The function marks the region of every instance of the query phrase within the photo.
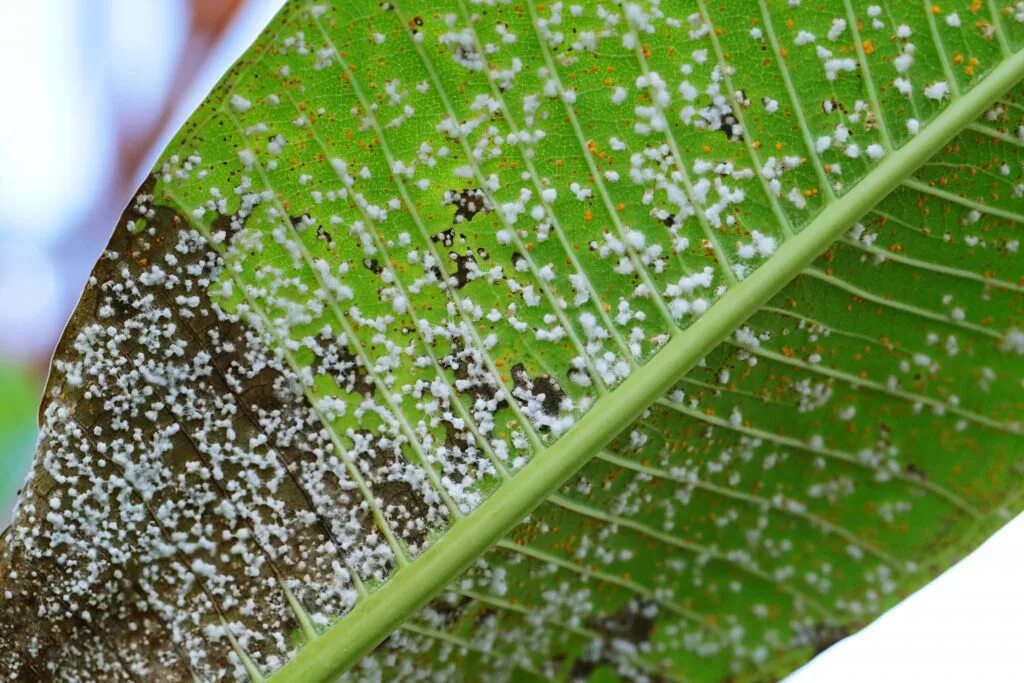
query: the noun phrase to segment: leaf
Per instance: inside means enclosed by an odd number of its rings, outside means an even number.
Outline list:
[[[34,471],[1,551],[0,671],[6,678],[326,680],[350,668],[352,679],[760,680],[778,677],[870,620],[963,555],[1020,508],[1024,261],[1019,256],[1024,13],[1018,3],[837,3],[804,8],[799,2],[648,4],[340,1],[288,4],[176,137],[123,216],[55,355]]]

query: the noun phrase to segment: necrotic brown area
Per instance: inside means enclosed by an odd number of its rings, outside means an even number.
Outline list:
[[[354,601],[351,567],[339,561],[340,550],[365,578],[385,576],[392,561],[387,547],[363,531],[372,525],[363,499],[339,461],[334,445],[308,404],[290,370],[257,331],[213,301],[207,291],[220,275],[221,261],[175,210],[154,203],[152,178],[145,183],[121,219],[58,348],[40,417],[42,432],[35,466],[11,528],[0,539],[0,576],[7,591],[0,598],[0,679],[41,681],[67,677],[100,680],[219,680],[244,674],[226,635],[230,632],[261,667],[271,671],[290,655],[298,625],[286,598],[286,586],[311,615],[338,615]],[[410,546],[423,541],[423,502],[379,474],[396,465],[397,454],[387,463],[365,462],[375,492]],[[350,392],[373,393],[352,353],[325,340],[321,368]],[[215,226],[237,233],[240,221],[221,216]]]

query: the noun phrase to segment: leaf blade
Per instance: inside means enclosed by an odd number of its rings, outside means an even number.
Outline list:
[[[876,172],[819,214],[806,228],[780,248],[771,261],[722,297],[708,312],[670,342],[646,364],[613,391],[618,403],[598,404],[553,446],[539,453],[515,478],[529,483],[520,488],[501,487],[468,518],[456,525],[422,556],[404,577],[399,574],[355,609],[340,625],[305,649],[279,672],[280,680],[326,680],[353,665],[398,626],[405,616],[423,607],[431,596],[453,581],[470,563],[509,531],[651,405],[700,360],[737,329],[858,220],[969,123],[1018,82],[1024,72],[1024,53],[1007,61],[971,92],[975,98],[958,100],[909,143],[885,160]]]
[[[638,669],[673,679],[780,670],[765,656],[802,657],[859,624],[843,604],[851,586],[869,596],[874,611],[917,578],[885,579],[904,564],[891,519],[873,529],[849,514],[854,501],[914,524],[918,554],[946,548],[1004,497],[1006,429],[976,462],[898,456],[909,434],[938,451],[980,448],[959,425],[999,431],[1013,417],[1012,366],[978,369],[982,390],[962,397],[934,379],[932,326],[987,361],[1018,319],[1012,298],[988,297],[991,273],[1014,292],[1014,268],[911,247],[899,274],[873,240],[885,217],[834,246],[809,270],[797,266],[908,173],[922,145],[943,148],[934,124],[984,86],[1011,41],[982,20],[960,33],[928,14],[943,8],[891,6],[886,20],[936,37],[917,46],[916,88],[909,97],[873,87],[853,3],[844,3],[846,23],[761,2],[762,20],[792,45],[796,28],[854,36],[857,61],[772,47],[789,99],[800,126],[761,118],[740,85],[770,110],[771,85],[759,82],[765,41],[717,4],[713,24],[706,2],[687,20],[710,106],[666,127],[662,86],[696,71],[674,52],[687,21],[645,35],[642,7],[600,44],[607,71],[578,68],[594,17],[573,22],[573,49],[561,50],[559,7],[529,7],[507,23],[481,21],[460,3],[410,17],[391,3],[304,5],[295,1],[175,142],[152,185],[139,194],[115,237],[114,266],[100,269],[56,365],[38,474],[0,570],[23,575],[0,639],[34,651],[15,631],[33,629],[31,587],[38,584],[56,623],[38,636],[53,659],[29,652],[29,666],[66,667],[79,643],[89,644],[82,670],[143,676],[148,656],[212,677],[270,673],[306,639],[297,667],[347,629],[345,642],[323,658],[327,669],[349,663],[495,540],[499,544],[377,655],[358,661],[365,677],[401,647],[403,672],[471,660],[463,676],[516,669],[543,679]],[[1014,220],[1012,180],[959,149],[962,136],[923,166],[895,195],[925,207],[995,214]],[[723,481],[712,468],[752,442],[813,456],[813,466],[758,480],[738,461]],[[866,440],[868,418],[906,417],[889,455],[839,430],[809,431],[836,395],[867,416],[839,415]],[[91,615],[124,614],[114,579],[126,566],[141,604],[162,611],[162,620],[138,613],[98,630]],[[893,153],[812,140],[856,119],[858,135],[912,141]],[[188,267],[171,266],[190,294],[173,299],[152,286],[176,236]],[[801,583],[775,548],[821,531],[820,553],[810,552]],[[146,384],[171,387],[145,419],[182,434],[171,440],[139,417]],[[92,324],[92,303],[121,306],[114,318],[138,338]],[[94,484],[75,504],[93,517],[62,510],[67,477]],[[543,56],[541,69],[501,72],[502,59],[517,53]],[[940,272],[971,310],[935,306]],[[894,201],[879,205],[930,238],[931,224]],[[746,623],[752,600],[771,604],[772,629]],[[647,481],[671,490],[657,505],[685,519],[681,528],[652,507]],[[957,94],[950,106],[920,92],[936,76]],[[147,296],[169,311],[173,343],[149,345],[163,313]],[[500,653],[485,642],[506,621],[518,642]],[[646,159],[630,184],[614,169],[641,148]],[[511,99],[525,90],[546,93],[537,117]],[[757,557],[734,527],[758,535],[763,521],[772,531]],[[632,128],[608,113],[621,91],[635,113]],[[564,643],[524,617],[523,603],[567,635]],[[797,152],[778,175],[764,142]],[[945,360],[944,382],[977,380],[961,363]],[[358,37],[367,25],[398,48],[386,53]],[[480,70],[481,56],[510,35],[517,44]],[[539,503],[532,518],[501,540],[500,528]],[[90,569],[94,597],[68,568],[80,561]],[[160,354],[199,350],[192,370]],[[411,100],[401,84],[408,70],[425,75]],[[105,363],[135,366],[136,373],[110,380]],[[89,333],[124,346],[97,355]],[[984,64],[944,61],[950,45]],[[940,117],[913,136],[897,123]],[[507,135],[514,155],[495,155],[487,146]],[[425,34],[439,38],[434,59],[415,42]],[[851,77],[815,81],[821,63]],[[696,195],[712,187],[729,195],[723,205]],[[609,458],[594,450],[624,427]],[[355,610],[323,638],[318,631],[354,605]],[[526,208],[537,230],[511,229]],[[172,650],[182,642],[203,652],[196,661]],[[126,401],[138,411],[126,429],[118,404]],[[905,373],[923,366],[905,385],[877,373]],[[235,540],[233,560],[209,534]],[[905,325],[893,342],[880,317]],[[737,330],[747,315],[765,339]],[[504,273],[485,280],[479,271],[488,260]],[[558,612],[567,596],[582,601],[579,611]],[[554,141],[537,147],[534,132],[555,133]],[[895,235],[887,249],[901,255],[905,239]],[[842,590],[826,591],[834,565]],[[851,314],[838,320],[821,299]],[[759,362],[730,381],[729,369]],[[548,579],[565,591],[540,592]],[[891,39],[905,55],[907,35]]]

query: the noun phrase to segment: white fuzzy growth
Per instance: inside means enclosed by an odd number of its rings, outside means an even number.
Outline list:
[[[230,104],[233,109],[239,113],[243,113],[247,111],[251,108],[252,104],[248,99],[238,94],[233,94],[230,99]]]
[[[946,81],[938,81],[925,87],[923,91],[926,97],[933,100],[940,101],[946,98],[950,92],[950,87]]]

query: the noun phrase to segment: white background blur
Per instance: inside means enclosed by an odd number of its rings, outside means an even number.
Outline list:
[[[5,65],[0,113],[0,369],[17,367],[29,388],[22,399],[0,378],[0,410],[10,410],[12,400],[24,403],[27,425],[42,385],[49,354],[93,264],[121,210],[166,141],[273,14],[282,0],[0,0],[0,64]],[[858,635],[834,647],[788,679],[792,683],[944,681],[1024,682],[1024,520],[1019,517],[969,558]],[[21,439],[12,452],[0,453],[0,477],[11,478],[0,487],[0,523],[12,501],[3,499],[20,481],[31,453],[31,439]]]

